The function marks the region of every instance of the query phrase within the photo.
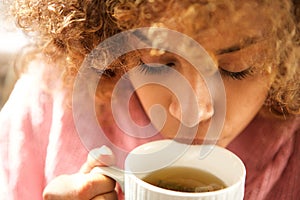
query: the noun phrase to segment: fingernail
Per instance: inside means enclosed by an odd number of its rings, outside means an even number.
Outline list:
[[[89,154],[94,158],[96,158],[96,159],[102,156],[112,156],[113,154],[112,150],[108,147],[105,145],[101,146],[103,147],[92,149],[94,150],[91,150]]]

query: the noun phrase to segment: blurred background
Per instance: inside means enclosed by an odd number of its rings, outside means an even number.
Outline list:
[[[9,96],[14,86],[14,84],[17,78],[17,74],[14,68],[14,62],[17,57],[17,55],[20,51],[28,42],[27,38],[23,34],[15,25],[15,22],[10,13],[11,0],[0,0],[0,110],[5,103]]]

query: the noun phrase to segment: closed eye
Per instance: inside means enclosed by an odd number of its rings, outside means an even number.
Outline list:
[[[222,68],[219,68],[221,75],[225,76],[226,77],[232,78],[234,80],[242,80],[252,75],[253,75],[254,68],[252,67],[250,67],[242,71],[237,72],[233,72],[226,70]]]
[[[145,64],[142,60],[141,62],[140,60],[141,64],[138,69],[139,69],[140,72],[147,74],[159,74],[169,71],[169,69],[175,66],[175,64],[171,62],[170,63],[162,64]]]

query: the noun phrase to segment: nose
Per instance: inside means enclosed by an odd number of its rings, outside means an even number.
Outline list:
[[[190,66],[186,63],[181,63],[180,72],[183,76],[188,82],[190,87],[181,92],[184,94],[180,96],[176,95],[171,96],[171,101],[169,105],[169,111],[171,115],[180,121],[184,126],[191,127],[195,126],[201,122],[209,119],[213,116],[214,112],[212,100],[209,90],[203,78],[196,69]]]

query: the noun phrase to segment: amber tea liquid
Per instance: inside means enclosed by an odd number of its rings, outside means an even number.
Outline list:
[[[202,170],[188,167],[169,167],[167,168],[161,169],[153,172],[143,178],[144,181],[155,186],[170,190],[184,192],[207,192],[214,191],[222,189],[226,187],[225,183],[222,180],[210,173]]]

